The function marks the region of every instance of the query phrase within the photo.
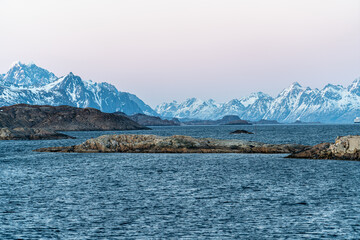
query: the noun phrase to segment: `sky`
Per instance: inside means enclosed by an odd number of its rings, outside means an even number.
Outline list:
[[[173,100],[182,101],[190,97],[197,97],[204,100],[211,98],[220,102],[249,95],[251,92],[262,91],[274,96],[293,82],[298,81],[301,85],[316,88],[321,88],[328,83],[348,85],[356,78],[360,77],[360,0],[150,0],[0,0],[0,73],[5,73],[14,61],[32,62],[53,72],[59,77],[72,72],[85,80],[113,83],[119,90],[133,93],[152,106]]]

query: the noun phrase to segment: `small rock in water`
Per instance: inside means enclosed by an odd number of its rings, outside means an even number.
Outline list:
[[[236,130],[230,133],[231,134],[253,134],[255,133],[244,130]]]

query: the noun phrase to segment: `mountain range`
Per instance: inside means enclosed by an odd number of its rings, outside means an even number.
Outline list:
[[[66,105],[83,108],[90,107],[98,109],[104,112],[115,112],[120,111],[130,115],[140,113],[157,116],[156,112],[135,95],[125,92],[118,91],[113,85],[105,82],[100,83],[84,80],[70,72],[68,75],[59,77],[45,69],[41,68],[34,64],[24,64],[20,62],[15,62],[6,74],[0,74],[0,106],[6,106],[21,103],[36,105],[51,105],[55,106],[62,105]]]
[[[339,85],[328,84],[322,89],[302,87],[299,83],[295,82],[281,92],[278,96],[274,97],[262,92],[253,93],[246,97],[231,100],[224,103],[218,103],[211,99],[205,101],[195,98],[191,98],[179,103],[175,101],[161,104],[153,109],[134,94],[119,91],[111,84],[104,82],[100,83],[84,80],[70,72],[67,76],[58,77],[49,71],[34,64],[24,64],[20,62],[15,62],[6,74],[0,74],[0,106],[5,106],[22,103],[36,105],[66,105],[83,108],[90,107],[98,109],[104,112],[123,112],[128,115],[140,113],[155,116],[160,116],[169,119],[175,118],[186,119],[213,120],[220,119],[227,115],[236,115],[245,120],[256,121],[263,119],[274,120],[281,122],[294,122],[298,120],[305,122],[344,123],[351,123],[356,116],[360,116],[360,78],[356,79],[347,87]]]
[[[179,118],[210,119],[215,120],[227,115],[237,115],[242,119],[257,121],[263,119],[272,120],[276,120],[280,122],[294,122],[298,120],[305,122],[342,123],[352,123],[355,117],[360,115],[360,77],[347,87],[336,85],[328,84],[322,90],[302,87],[299,83],[295,82],[281,92],[278,96],[274,97],[262,92],[253,93],[249,96],[238,99],[234,99],[224,103],[218,103],[211,99],[205,101],[195,98],[191,98],[179,103],[175,101],[158,105],[155,110],[160,115],[167,118]]]

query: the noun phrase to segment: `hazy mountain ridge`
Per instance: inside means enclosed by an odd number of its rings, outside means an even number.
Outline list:
[[[9,71],[5,74],[0,75],[0,106],[5,106],[22,103],[40,105],[51,105],[55,106],[62,105],[67,105],[77,107],[92,107],[100,110],[104,112],[112,112],[121,111],[127,114],[143,113],[151,115],[157,115],[157,113],[136,96],[132,94],[118,91],[114,86],[106,82],[100,83],[82,80],[80,77],[70,73],[67,75],[59,78],[50,72],[33,64],[24,64],[20,62],[16,62],[12,66]]]
[[[274,98],[269,95],[262,92],[253,93],[250,96],[231,100],[225,103],[217,103],[213,100],[203,101],[195,98],[188,99],[182,103],[173,102],[160,104],[156,108],[157,113],[165,117],[205,119],[218,119],[226,115],[237,115],[242,119],[256,121],[261,119],[276,120],[280,122],[294,122],[298,120],[305,122],[314,122],[318,121],[328,123],[338,122],[339,123],[351,123],[356,116],[360,116],[360,77],[349,86],[345,87],[338,85],[327,84],[322,90],[302,87],[299,83],[295,82],[281,92],[278,96]]]

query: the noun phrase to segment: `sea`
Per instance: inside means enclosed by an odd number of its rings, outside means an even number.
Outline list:
[[[0,239],[207,239],[360,239],[360,162],[352,161],[296,159],[285,159],[286,154],[166,154],[92,153],[46,153],[32,152],[36,148],[78,144],[90,138],[106,134],[152,134],[165,136],[180,135],[226,139],[240,139],[270,143],[294,143],[312,145],[324,142],[333,142],[337,136],[360,135],[360,125],[262,125],[240,126],[191,126],[157,127],[145,131],[65,132],[77,139],[24,141],[0,141]],[[255,133],[235,135],[228,134],[236,129],[243,129]]]

